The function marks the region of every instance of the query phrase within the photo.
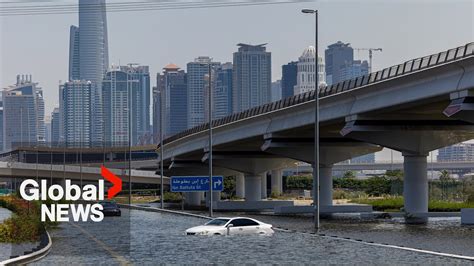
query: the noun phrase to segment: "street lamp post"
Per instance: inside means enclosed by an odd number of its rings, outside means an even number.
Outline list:
[[[308,14],[315,14],[315,64],[314,68],[315,74],[314,80],[315,86],[315,123],[314,125],[315,129],[314,144],[315,142],[314,151],[313,174],[313,204],[315,207],[314,217],[314,221],[315,229],[319,231],[320,225],[320,190],[319,183],[320,185],[319,164],[319,108],[318,69],[318,10],[307,9],[303,9],[301,13]]]
[[[208,101],[209,101],[208,105],[209,105],[208,109],[209,131],[209,185],[209,216],[212,217],[213,215],[213,184],[212,180],[213,174],[213,156],[212,158],[213,153],[212,144],[212,73],[212,66],[210,61],[208,64]]]
[[[164,195],[163,188],[164,190],[163,179],[164,170],[163,163],[163,154],[164,156],[163,148],[164,150],[163,143],[163,96],[163,92],[160,88],[158,92],[159,94],[159,103],[160,113],[159,111],[160,119],[159,117],[160,135],[160,203],[161,209],[164,209]]]

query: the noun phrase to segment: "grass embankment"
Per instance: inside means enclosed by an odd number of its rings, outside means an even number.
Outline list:
[[[31,242],[38,241],[40,236],[44,231],[45,227],[52,226],[56,223],[45,223],[41,222],[40,209],[41,202],[37,201],[30,202],[11,195],[9,196],[0,196],[0,207],[8,209],[13,212],[13,216],[5,220],[0,225],[0,242],[12,243]]]
[[[387,197],[383,198],[363,198],[353,199],[349,202],[355,203],[372,205],[374,210],[381,211],[390,212],[394,212],[399,211],[404,207],[403,201],[403,197]],[[456,202],[444,201],[430,200],[428,208],[430,212],[457,212],[464,208],[474,208],[474,202]]]

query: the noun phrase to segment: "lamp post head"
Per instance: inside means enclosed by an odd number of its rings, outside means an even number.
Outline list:
[[[301,12],[307,14],[312,14],[317,13],[317,10],[307,9],[302,9]]]

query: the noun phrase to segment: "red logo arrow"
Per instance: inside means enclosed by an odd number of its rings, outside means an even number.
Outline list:
[[[101,166],[101,175],[107,180],[113,184],[113,186],[108,190],[107,194],[107,198],[110,199],[111,199],[116,195],[122,190],[122,180],[105,167],[103,166]]]

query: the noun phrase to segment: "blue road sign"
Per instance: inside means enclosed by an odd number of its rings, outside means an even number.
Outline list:
[[[171,192],[190,192],[205,191],[209,191],[209,176],[171,176]],[[213,191],[223,191],[223,176],[213,176],[212,181],[213,179],[213,188],[212,186]]]

